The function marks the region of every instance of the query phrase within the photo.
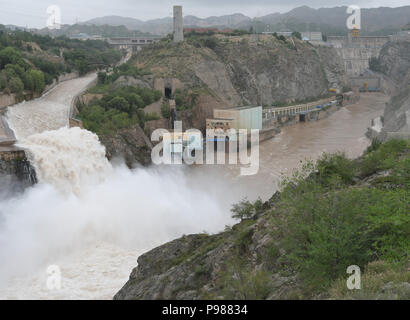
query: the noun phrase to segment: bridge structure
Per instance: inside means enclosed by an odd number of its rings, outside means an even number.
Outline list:
[[[337,100],[336,96],[332,96],[332,97],[305,104],[300,104],[291,106],[283,107],[276,107],[266,108],[262,110],[263,122],[279,119],[282,117],[288,116],[301,115],[305,115],[311,112],[318,111],[325,107],[337,104]]]
[[[130,49],[134,52],[139,51],[144,47],[155,43],[160,41],[160,38],[156,37],[151,37],[148,36],[144,37],[120,37],[112,38],[108,39],[108,44],[113,48],[119,50],[124,49],[128,50]]]

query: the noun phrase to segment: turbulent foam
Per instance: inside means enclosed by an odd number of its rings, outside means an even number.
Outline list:
[[[92,182],[97,183],[103,180],[105,176],[111,172],[111,166],[105,156],[105,148],[99,143],[98,136],[84,129],[76,128],[62,128],[58,130],[44,132],[32,135],[20,141],[18,145],[28,150],[29,159],[35,168],[39,182],[53,185],[65,192],[73,192],[79,195],[81,186]]]
[[[46,298],[111,298],[126,280],[132,267],[136,265],[138,255],[165,242],[186,234],[197,233],[204,231],[215,232],[222,230],[226,224],[232,224],[229,209],[231,200],[225,186],[219,185],[209,177],[198,183],[187,175],[187,168],[175,168],[171,171],[167,168],[138,169],[131,171],[125,167],[118,167],[102,182],[95,185],[86,184],[82,186],[80,196],[62,193],[49,184],[38,185],[30,189],[22,197],[0,201],[0,298],[35,298],[40,296]],[[49,292],[45,286],[46,267],[51,264],[59,265],[62,270],[62,292]],[[16,279],[7,285],[7,281],[15,277]],[[124,266],[118,265],[121,260]]]
[[[33,135],[20,141],[18,145],[28,150],[28,154],[30,161],[34,166],[39,182],[51,184],[63,191],[79,194],[81,186],[86,182],[88,183],[92,182],[97,183],[103,180],[106,175],[111,172],[111,166],[105,156],[105,148],[100,143],[97,136],[89,131],[78,128],[61,128],[60,130],[48,131]]]

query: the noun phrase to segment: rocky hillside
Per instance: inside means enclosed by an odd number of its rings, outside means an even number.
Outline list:
[[[185,236],[148,252],[138,258],[138,265],[132,272],[128,281],[113,299],[335,299],[410,299],[409,236],[410,221],[408,211],[409,186],[410,182],[409,141],[393,140],[383,145],[374,143],[365,155],[357,160],[350,160],[340,154],[325,155],[315,164],[307,163],[302,171],[283,182],[281,193],[276,193],[267,203],[243,201],[233,207],[232,212],[241,222],[216,235],[201,234]],[[351,265],[359,265],[362,271],[362,290],[349,291],[346,287],[346,268]]]
[[[110,160],[117,158],[123,158],[128,167],[132,168],[137,163],[146,166],[151,164],[151,152],[152,146],[151,142],[139,125],[134,125],[133,127],[121,129],[111,134],[101,135],[99,136],[101,143],[105,146],[107,157]]]
[[[383,126],[381,134],[377,137],[383,141],[392,137],[397,137],[410,138],[410,85],[401,90],[401,92],[393,97],[386,106],[382,120]]]
[[[191,125],[201,129],[205,123],[205,117],[212,115],[212,108],[224,108],[245,105],[259,105],[268,106],[320,97],[329,93],[329,88],[341,89],[345,83],[343,63],[332,48],[323,47],[316,48],[307,43],[296,39],[280,40],[271,35],[265,35],[225,36],[220,35],[209,37],[194,36],[187,39],[184,43],[174,44],[167,42],[162,42],[140,52],[133,61],[137,67],[150,74],[142,79],[158,85],[158,80],[173,83],[177,80],[178,87],[186,96],[195,95],[195,103],[192,110],[192,118],[198,120]],[[159,91],[164,88],[156,87]]]
[[[385,74],[392,83],[396,89],[400,89],[407,85],[410,85],[410,41],[398,41],[394,42],[388,42],[381,50],[379,55],[378,62],[381,67],[382,72]]]
[[[377,139],[385,140],[391,137],[410,137],[410,41],[399,41],[397,42],[388,42],[382,49],[379,56],[378,61],[381,70],[384,74],[384,87],[393,97],[387,105],[385,109],[384,115],[381,119],[382,127],[381,132],[377,134]]]

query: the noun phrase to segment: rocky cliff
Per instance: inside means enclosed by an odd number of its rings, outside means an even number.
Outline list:
[[[101,142],[106,148],[107,158],[110,160],[117,157],[120,157],[124,159],[128,167],[132,167],[137,163],[143,165],[147,165],[151,164],[151,152],[152,146],[151,142],[139,125],[132,126],[134,127],[119,130],[113,134],[109,135],[103,135],[99,137]]]
[[[389,42],[384,46],[380,52],[379,59],[379,63],[384,74],[387,78],[387,80],[391,82],[390,87],[401,90],[400,89],[410,84],[410,41],[396,41],[394,42]]]
[[[381,50],[379,58],[379,63],[383,72],[385,77],[384,82],[384,86],[387,92],[391,94],[392,98],[385,108],[384,116],[379,119],[374,119],[381,124],[381,129],[374,125],[369,131],[369,135],[380,140],[385,140],[394,137],[400,137],[405,138],[410,137],[410,41],[397,41],[387,43]]]
[[[36,183],[37,183],[36,173],[34,169],[28,160],[23,150],[10,150],[10,148],[6,151],[2,150],[2,147],[0,147],[0,177],[1,185],[4,186],[16,187],[18,189],[23,189]],[[0,187],[0,192],[2,191]]]
[[[177,44],[162,42],[154,45],[141,51],[132,62],[150,75],[143,77],[143,81],[149,81],[159,90],[164,91],[166,86],[173,87],[173,83],[178,79],[179,89],[188,94],[196,94],[192,118],[199,120],[194,124],[198,128],[203,129],[205,121],[204,117],[211,115],[213,108],[224,108],[245,105],[261,105],[265,106],[314,98],[328,94],[330,87],[341,89],[345,82],[345,78],[343,62],[338,56],[333,48],[323,47],[316,48],[305,42],[295,39],[280,40],[271,35],[251,35],[232,37],[219,35],[210,37],[197,37],[188,38],[185,42]],[[158,86],[158,79],[163,83]]]

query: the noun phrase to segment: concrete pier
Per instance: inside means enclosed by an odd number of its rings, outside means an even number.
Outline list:
[[[13,132],[9,127],[5,118],[3,115],[0,115],[0,147],[6,147],[13,146],[16,141],[16,138]]]

